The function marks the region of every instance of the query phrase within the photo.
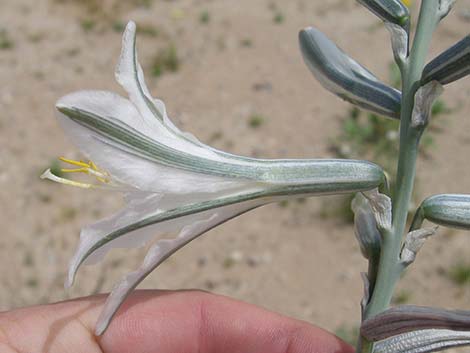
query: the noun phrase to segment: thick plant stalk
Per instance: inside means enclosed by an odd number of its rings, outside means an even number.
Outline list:
[[[414,104],[414,96],[419,87],[421,76],[432,35],[440,19],[439,12],[440,0],[428,0],[422,1],[415,39],[409,57],[399,64],[402,74],[402,102],[400,122],[400,146],[396,182],[397,187],[393,204],[392,226],[390,230],[384,230],[382,234],[383,238],[383,243],[376,284],[369,304],[366,309],[364,319],[368,318],[378,314],[388,308],[397,282],[404,268],[400,261],[400,253],[402,240],[405,230],[408,211],[414,184],[418,147],[424,126],[412,127],[411,120]],[[366,352],[372,352],[373,344],[363,341],[361,351]]]

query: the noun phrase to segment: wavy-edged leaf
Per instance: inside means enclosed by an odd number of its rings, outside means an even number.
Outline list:
[[[440,351],[455,347],[462,347],[470,345],[470,332],[464,332],[448,330],[431,329],[427,330],[420,330],[398,335],[376,343],[374,347],[374,353],[427,353]]]
[[[399,25],[404,28],[408,31],[410,24],[410,14],[408,8],[399,0],[359,0],[357,1],[367,8],[377,16],[384,21],[392,23]]]
[[[454,228],[470,230],[470,195],[462,194],[438,194],[430,197],[424,200],[418,209],[414,217],[411,228],[412,230],[420,228],[424,220],[426,219],[436,224]]]
[[[299,38],[300,46],[304,61],[316,78],[322,85],[326,89],[345,100],[360,107],[392,118],[399,119],[400,108],[401,104],[401,93],[397,90],[383,83],[369,71],[348,56],[320,31],[312,27],[309,27],[299,32]]]
[[[370,341],[377,341],[401,334],[413,331],[429,329],[443,329],[457,331],[470,331],[470,311],[456,310],[449,310],[438,308],[410,305],[402,305],[387,310],[375,316],[364,321],[361,327],[361,335]]]
[[[470,35],[467,36],[432,60],[431,62],[426,65],[423,71],[421,82],[423,85],[434,80],[439,82],[443,85],[453,82],[465,76],[470,74]]]

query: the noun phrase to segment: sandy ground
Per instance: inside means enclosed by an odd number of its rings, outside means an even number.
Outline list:
[[[54,102],[62,95],[80,89],[104,89],[122,92],[114,80],[113,71],[120,49],[119,25],[133,18],[140,26],[155,26],[159,34],[145,33],[138,37],[139,54],[146,72],[150,74],[152,59],[159,50],[174,42],[180,61],[180,70],[157,77],[146,74],[152,93],[165,101],[170,115],[179,126],[218,148],[239,154],[271,158],[288,157],[332,157],[327,148],[349,106],[323,90],[311,76],[302,62],[297,43],[298,30],[309,25],[316,25],[333,39],[348,53],[385,80],[391,58],[386,31],[372,15],[351,0],[305,1],[221,1],[122,1],[116,8],[111,1],[103,1],[99,12],[86,7],[94,1],[0,0],[0,27],[7,30],[13,47],[0,50],[0,222],[2,229],[0,240],[0,310],[31,304],[49,302],[109,290],[120,277],[137,266],[143,258],[144,250],[113,252],[101,265],[82,268],[73,289],[63,290],[66,267],[77,243],[80,227],[111,213],[122,204],[119,195],[74,189],[39,180],[39,175],[59,155],[79,157],[78,152],[69,144],[54,118]],[[359,252],[350,225],[321,217],[321,203],[317,198],[304,203],[292,202],[286,207],[271,205],[245,215],[211,231],[169,259],[142,284],[141,288],[201,288],[228,295],[335,330],[342,326],[350,329],[358,321],[362,284],[358,273],[367,267]],[[446,119],[444,132],[437,136],[431,159],[419,162],[420,188],[424,196],[442,192],[468,192],[470,188],[470,167],[466,150],[470,149],[470,83],[469,79],[447,87],[443,100],[454,110]],[[470,234],[441,229],[439,235],[426,244],[416,263],[401,282],[399,292],[411,303],[470,309],[470,286],[457,286],[446,274],[455,263],[470,258]],[[432,48],[433,56],[468,34],[470,23],[464,16],[470,8],[470,0],[460,0],[455,10],[436,33]],[[265,116],[264,124],[255,129],[249,126],[249,118],[254,114]],[[209,14],[209,22],[200,21],[205,11]],[[278,23],[273,19],[280,13],[284,19]]]

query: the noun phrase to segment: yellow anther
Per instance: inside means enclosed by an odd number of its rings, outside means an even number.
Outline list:
[[[94,162],[90,160],[89,163],[92,169],[93,169],[97,171],[99,171],[99,169]]]
[[[59,160],[63,161],[62,162],[70,164],[74,166],[81,167],[79,168],[63,168],[60,170],[64,173],[82,173],[92,175],[99,181],[103,183],[108,183],[111,181],[108,173],[100,169],[94,162],[90,161],[88,163],[83,161],[78,161],[70,159],[64,157],[60,157]]]
[[[88,168],[90,167],[90,165],[82,161],[77,161],[70,159],[68,159],[64,157],[59,157],[59,161],[60,160],[64,162],[69,164],[78,166]]]
[[[96,177],[98,181],[102,182],[103,183],[109,183],[110,181],[109,179],[101,177]]]
[[[80,168],[72,169],[62,168],[61,171],[65,173],[72,173],[76,172],[87,173],[88,175],[88,169],[86,168]]]

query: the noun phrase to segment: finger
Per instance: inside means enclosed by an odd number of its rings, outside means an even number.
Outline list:
[[[18,344],[14,348],[21,352],[59,352],[63,353],[90,352],[119,353],[123,352],[142,353],[152,352],[167,353],[213,353],[217,352],[236,353],[297,353],[318,352],[353,353],[352,348],[327,332],[303,322],[283,317],[251,305],[239,302],[228,298],[207,293],[192,291],[171,292],[161,291],[139,291],[130,297],[112,322],[109,328],[101,338],[96,338],[91,334],[104,299],[102,296],[21,310],[7,314],[7,321],[13,319],[15,329],[7,329],[5,323],[4,315],[0,315],[0,325],[7,334],[8,342]]]
[[[215,352],[271,353],[336,352],[348,352],[349,348],[342,343],[335,337],[306,323],[283,317],[251,305],[243,303],[224,297],[201,292],[165,292],[157,296],[148,292],[141,292],[127,304],[102,338],[101,345],[106,352],[129,352],[135,347],[145,352],[157,351],[162,352]]]

